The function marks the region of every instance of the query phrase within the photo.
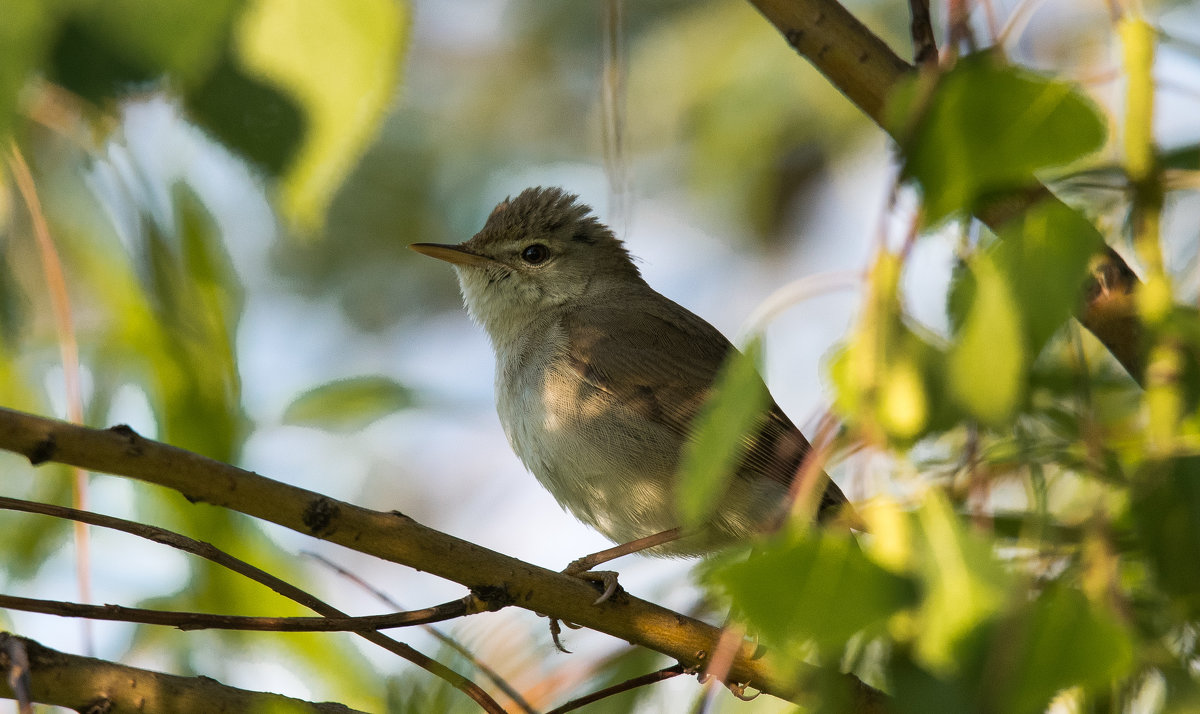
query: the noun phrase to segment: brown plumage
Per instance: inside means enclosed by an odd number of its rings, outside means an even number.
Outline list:
[[[511,444],[524,463],[566,509],[616,542],[625,542],[678,526],[673,489],[682,448],[722,366],[735,347],[706,321],[653,290],[642,278],[622,242],[572,195],[555,188],[535,188],[499,204],[476,237],[459,246],[416,245],[416,250],[455,264],[469,313],[488,331],[497,355],[496,390],[498,412]],[[786,494],[811,446],[773,400],[769,400],[753,433],[747,436],[745,454],[709,525],[655,551],[661,554],[698,554],[741,539],[776,524],[786,505]],[[840,489],[827,478],[819,512],[827,517],[847,502]]]

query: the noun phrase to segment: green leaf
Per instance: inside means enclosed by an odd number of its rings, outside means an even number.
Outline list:
[[[676,491],[681,522],[684,528],[692,528],[702,525],[712,514],[724,494],[741,458],[749,445],[750,433],[760,421],[769,402],[769,394],[755,367],[759,344],[755,342],[747,346],[745,353],[733,352],[723,367],[705,404],[695,419],[693,431],[682,452],[679,481]]]
[[[1179,603],[1191,617],[1200,616],[1200,505],[1200,456],[1186,456],[1147,464],[1137,475],[1133,490],[1132,513],[1135,527],[1145,555],[1153,568],[1159,586]]]
[[[1133,659],[1133,649],[1128,632],[1112,615],[1093,606],[1078,591],[1056,586],[1042,595],[1017,622],[1002,622],[997,629],[989,668],[983,672],[997,701],[1002,703],[998,711],[1014,714],[1035,714],[1046,710],[1051,700],[1058,692],[1073,687],[1099,689],[1129,672]]]
[[[1090,258],[1105,249],[1103,237],[1085,217],[1064,204],[1047,200],[1028,212],[1019,220],[1008,223],[999,234],[1001,239],[992,251],[997,268],[1005,275],[1007,283],[1011,286],[1020,312],[1030,357],[1035,356],[1050,337],[1074,312],[1080,301],[1080,289],[1088,275]]]
[[[920,660],[936,672],[953,672],[958,667],[960,647],[964,645],[975,629],[996,616],[1006,606],[1011,578],[994,558],[990,543],[964,530],[945,496],[939,491],[930,491],[916,515],[919,571],[925,593],[920,609],[915,651]]]
[[[824,652],[831,653],[842,648],[851,636],[867,628],[881,625],[889,616],[913,603],[914,595],[910,581],[880,567],[865,556],[851,537],[815,530],[799,536],[785,536],[744,561],[721,566],[709,574],[708,580],[727,594],[748,625],[771,644],[788,647],[813,640]]]
[[[288,424],[309,426],[342,432],[352,432],[363,428],[383,417],[412,405],[414,397],[408,388],[389,378],[382,376],[364,376],[333,381],[307,391],[294,400],[284,411],[283,421]]]
[[[1038,169],[1066,164],[1098,149],[1106,138],[1105,123],[1095,106],[1069,83],[1050,80],[1002,63],[990,53],[980,53],[963,59],[937,82],[928,96],[921,94],[925,87],[920,77],[896,92],[889,110],[889,129],[903,147],[906,174],[922,184],[927,220],[932,225],[957,212],[973,213],[982,200],[991,195],[1030,186]]]
[[[165,441],[225,461],[236,461],[248,424],[241,403],[241,383],[236,361],[235,337],[243,306],[242,287],[207,210],[191,191],[180,184],[173,192],[176,223],[165,227],[148,218],[144,220],[145,251],[150,257],[145,291],[159,323],[147,326],[161,351],[153,355],[153,389],[148,393],[160,424],[160,435]],[[149,339],[137,344],[143,352],[151,353]]]
[[[40,65],[48,47],[53,24],[52,11],[54,3],[43,0],[6,0],[3,9],[3,19],[0,23],[0,141],[6,144],[10,135],[22,90],[35,68]]]
[[[305,136],[306,116],[295,99],[272,85],[247,73],[227,51],[221,57],[211,73],[184,96],[190,118],[209,132],[224,145],[273,177],[281,176],[294,159]]]
[[[205,2],[162,2],[158,0],[107,0],[103,2],[76,3],[75,12],[63,22],[54,46],[52,65],[55,80],[84,97],[103,106],[143,83],[167,77],[178,87],[188,88],[206,77],[226,44],[232,22],[241,4],[240,0],[213,0]]]
[[[345,0],[335,3],[324,0],[252,0],[235,31],[235,47],[242,66],[251,74],[278,87],[292,96],[303,109],[307,131],[293,163],[288,167],[280,188],[283,213],[302,228],[312,230],[320,226],[332,195],[375,132],[394,94],[400,57],[407,38],[407,5],[390,0]]]
[[[1014,415],[1023,398],[1026,387],[1026,376],[1031,358],[1026,346],[1025,332],[1011,285],[996,264],[995,256],[984,253],[972,259],[973,294],[961,328],[947,358],[947,384],[950,395],[969,413],[984,423],[996,427],[1004,426]]]

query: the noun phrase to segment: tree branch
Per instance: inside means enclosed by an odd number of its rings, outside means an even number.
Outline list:
[[[113,604],[97,605],[0,594],[0,607],[21,611],[68,617],[168,626],[186,631],[202,629],[221,629],[243,631],[304,632],[363,632],[441,622],[468,614],[465,601],[459,600],[420,610],[369,616],[345,617],[265,617],[224,615],[127,607]]]
[[[238,712],[261,711],[322,714],[353,714],[357,711],[335,703],[313,703],[276,694],[251,691],[228,686],[207,677],[182,677],[131,667],[93,658],[68,654],[48,648],[35,641],[0,631],[0,668],[5,675],[0,681],[0,697],[16,698],[7,675],[13,664],[8,654],[12,641],[22,645],[28,656],[29,694],[33,701],[60,706],[82,712],[172,712],[176,714],[210,714],[214,712]]]
[[[597,606],[595,589],[584,581],[515,559],[426,527],[398,512],[384,513],[342,502],[139,436],[127,426],[99,430],[0,408],[0,448],[27,456],[34,465],[53,461],[132,478],[174,489],[190,500],[221,506],[465,585],[490,609],[513,605],[571,622],[665,654],[690,669],[701,670],[718,642],[720,629],[621,592]],[[771,695],[802,702],[808,678],[834,674],[805,663],[780,660],[770,653],[764,656],[750,643],[741,644],[728,673],[730,682],[747,683]],[[836,674],[860,712],[886,712],[887,697],[850,674]]]
[[[228,554],[214,546],[165,529],[77,509],[4,497],[0,497],[0,508],[71,519],[76,521],[120,531],[165,544],[207,559],[268,587],[279,594],[311,609],[327,618],[347,618],[346,614],[326,603],[310,593]],[[376,631],[370,630],[357,632],[361,637],[403,658],[443,679],[478,703],[486,712],[503,712],[502,708],[480,687],[462,675],[412,647]],[[451,616],[465,615],[465,600],[437,607],[444,608],[460,605],[464,611]],[[50,611],[50,614],[93,617],[77,612]],[[180,626],[178,622],[159,622],[151,624],[169,624]],[[95,606],[76,605],[81,609]],[[108,617],[102,619],[127,619],[116,617]]]
[[[915,69],[903,60],[885,43],[835,0],[749,0],[763,16],[777,28],[790,45],[879,126],[887,130],[884,119],[887,98],[898,82],[914,73]],[[1083,288],[1083,300],[1076,316],[1084,327],[1094,334],[1139,384],[1144,380],[1144,339],[1133,305],[1140,282],[1123,258],[1110,248],[1094,257],[1091,280]],[[1008,195],[987,206],[978,217],[993,230],[1040,202],[1058,200],[1042,185],[1031,190]]]

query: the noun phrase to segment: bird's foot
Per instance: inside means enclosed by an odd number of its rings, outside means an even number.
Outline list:
[[[592,571],[591,555],[572,561],[561,573],[590,582],[599,583],[603,588],[600,595],[592,604],[597,605],[608,600],[619,590],[618,573],[613,571]]]
[[[562,653],[570,655],[571,651],[565,648],[560,639],[562,630],[561,628],[562,624],[571,629],[579,629],[580,626],[565,620],[560,621],[558,618],[550,618],[550,632],[555,648]]]

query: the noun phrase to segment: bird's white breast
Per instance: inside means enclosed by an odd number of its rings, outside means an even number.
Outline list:
[[[614,541],[622,542],[675,527],[674,498],[670,491],[678,443],[661,443],[661,436],[642,424],[632,422],[628,410],[609,394],[584,381],[563,358],[543,357],[535,350],[524,359],[497,363],[497,410],[511,445],[522,461],[564,508]],[[545,354],[557,357],[563,353],[546,349]]]

